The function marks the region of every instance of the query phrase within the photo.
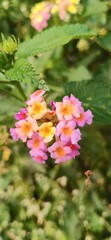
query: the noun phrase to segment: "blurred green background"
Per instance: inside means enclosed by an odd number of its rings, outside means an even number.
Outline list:
[[[95,240],[111,240],[111,125],[102,125],[94,123],[89,127],[85,127],[82,131],[83,137],[80,143],[81,147],[80,156],[66,163],[59,165],[54,165],[53,161],[43,166],[32,161],[26,148],[23,143],[18,142],[14,144],[9,135],[9,129],[13,124],[13,118],[7,117],[7,113],[11,111],[17,112],[23,103],[17,104],[14,98],[7,98],[10,94],[10,86],[5,89],[1,84],[0,88],[1,110],[0,137],[0,240]],[[66,82],[88,80],[95,78],[96,80],[106,78],[111,82],[111,53],[101,48],[92,39],[86,40],[83,39],[79,40],[74,40],[62,47],[57,48],[32,60],[34,66],[45,80],[50,90],[47,94],[47,102],[62,96],[62,85]],[[31,26],[29,16],[31,8],[38,1],[6,0],[0,0],[0,31],[6,37],[13,35],[21,41],[29,39],[37,33]],[[100,31],[101,35],[106,31],[111,31],[111,2],[99,0],[83,0],[81,3],[81,12],[77,15],[71,18],[71,23],[87,23],[88,26]],[[94,173],[91,177],[91,181],[85,193],[86,179],[84,172],[90,169]],[[50,21],[49,26],[58,25],[63,25],[62,21],[57,20]],[[34,90],[33,85],[28,85],[26,92],[28,98],[30,92]],[[6,117],[5,122],[2,118],[2,112],[6,113]],[[3,91],[9,92],[3,100]],[[0,69],[4,68],[0,61]]]

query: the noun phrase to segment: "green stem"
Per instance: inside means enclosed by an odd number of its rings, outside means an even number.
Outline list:
[[[16,86],[18,89],[24,101],[25,100],[26,101],[27,97],[26,99],[26,95],[25,95],[23,90],[19,82],[17,81],[12,81],[12,84]]]
[[[19,82],[15,80],[11,81],[7,81],[3,80],[4,81],[0,81],[0,84],[8,84],[16,86],[20,93],[24,101],[25,99],[26,101],[26,97],[22,88]]]
[[[60,165],[59,164],[55,166],[55,170],[51,175],[51,179],[53,179],[53,181],[56,177],[60,169]]]

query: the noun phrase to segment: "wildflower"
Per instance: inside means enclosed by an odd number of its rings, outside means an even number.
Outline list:
[[[38,132],[37,132],[33,133],[33,134],[30,140],[27,141],[27,147],[31,149],[31,154],[32,152],[33,156],[36,156],[37,152],[41,150],[45,152],[46,151],[47,151],[46,145],[45,145],[42,136],[41,138]]]
[[[16,128],[10,128],[10,134],[12,138],[16,141],[20,140],[19,139],[18,135],[16,131]]]
[[[28,109],[28,114],[33,117],[33,118],[38,120],[39,119],[40,119],[46,114],[47,110],[46,102],[44,101],[42,102],[38,101],[35,99],[32,104],[33,105],[28,106],[27,111]]]
[[[76,5],[71,4],[71,5],[68,6],[68,12],[72,14],[76,13],[77,12],[77,8]]]
[[[28,104],[27,112],[28,110],[28,115],[29,115],[38,120],[39,119],[40,119],[46,114],[47,110],[46,102],[45,101],[43,96],[45,92],[44,90],[39,90],[35,91],[32,95],[31,93],[30,99],[26,101],[27,106]]]
[[[45,162],[48,158],[47,154],[46,153],[42,151],[38,151],[36,155],[36,156],[32,154],[34,153],[30,151],[30,155],[31,155],[33,160],[39,163],[44,164]]]
[[[64,100],[68,100],[73,104],[75,105],[76,103],[80,109],[81,105],[82,107],[82,104],[79,99],[75,97],[75,96],[71,94],[69,98],[69,96],[66,96],[62,99]]]
[[[55,4],[53,4],[51,10],[51,14],[54,15],[58,13],[58,7],[57,3]]]
[[[80,148],[81,147],[77,144],[75,144],[69,143],[69,145],[71,149],[72,150],[70,156],[71,154],[71,158],[74,158],[80,154],[80,152],[78,151]]]
[[[69,3],[70,1],[68,8],[68,12],[72,14],[75,14],[77,11],[77,5],[79,4],[80,0],[70,0]]]
[[[32,105],[32,103],[36,100],[40,102],[44,101],[43,94],[44,96],[45,91],[43,90],[39,90],[35,91],[35,92],[31,94],[30,99],[26,101],[26,103],[28,106]]]
[[[40,136],[44,138],[44,142],[46,143],[51,141],[52,140],[54,135],[56,131],[56,129],[53,125],[52,122],[45,122],[47,123],[43,123],[39,128],[39,132]]]
[[[69,3],[68,5],[69,1],[70,0],[61,0],[63,1],[59,1],[58,10],[58,14],[61,20],[63,20],[67,18],[67,10]]]
[[[78,9],[77,5],[79,4],[79,0],[56,0],[55,3],[56,4],[53,4],[52,10],[52,14],[58,13],[59,16],[61,20],[67,20],[68,16],[68,12],[70,14],[74,14],[76,13]]]
[[[89,125],[93,124],[92,123],[93,115],[91,111],[89,110],[88,110],[85,112],[82,108],[82,112],[81,112],[79,117],[77,119],[76,117],[77,125],[79,125],[77,126],[84,127],[85,123],[87,123]]]
[[[75,117],[79,117],[80,115],[80,111],[78,103],[73,102],[69,97],[69,99],[67,98],[63,98],[63,102],[56,102],[56,113],[59,120],[64,120],[64,119],[68,121],[68,120],[72,120]]]
[[[72,150],[71,150],[70,146],[67,146],[66,143],[65,143],[61,141],[58,141],[56,142],[51,146],[48,148],[49,153],[50,151],[51,157],[52,158],[56,159],[55,163],[58,163],[56,164],[63,162],[64,162],[71,159],[72,158],[71,155]]]
[[[27,109],[25,108],[21,108],[21,111],[15,114],[14,116],[16,120],[20,120],[28,118],[27,117]]]
[[[51,100],[50,105],[52,108],[52,110],[56,110],[55,103],[56,102],[52,101]]]
[[[92,123],[93,115],[91,111],[89,110],[88,109],[85,113],[85,120],[88,125],[91,125]]]
[[[51,4],[47,2],[49,1],[44,1],[39,3],[38,3],[33,6],[31,10],[30,17],[32,26],[38,31],[40,32],[45,28],[48,26],[48,20],[50,19],[51,15]]]
[[[41,138],[38,132],[35,132],[32,136],[32,138],[31,139],[27,141],[27,144],[28,148],[32,149],[30,151],[30,155],[31,155],[33,160],[38,162],[41,163],[45,163],[45,162],[48,158],[46,152],[47,152],[47,148],[44,142],[42,136]]]
[[[27,138],[31,138],[34,132],[36,132],[38,127],[37,124],[36,120],[29,116],[27,118],[19,121],[15,124],[16,128],[15,130],[19,138],[24,142],[26,142]]]
[[[60,121],[57,126],[56,129],[56,135],[59,136],[60,136],[61,141],[67,142],[71,141],[72,144],[76,144],[81,138],[81,134],[79,129],[75,129],[76,124],[75,121],[70,121],[66,122],[65,120],[61,121]]]

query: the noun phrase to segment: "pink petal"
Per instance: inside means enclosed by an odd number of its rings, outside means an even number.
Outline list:
[[[52,101],[51,100],[50,105],[52,108],[52,110],[56,110],[56,105],[54,101]]]
[[[88,125],[91,125],[92,123],[93,115],[91,111],[89,110],[88,109],[85,113],[85,120]]]
[[[10,128],[10,134],[12,138],[16,141],[20,140],[19,139],[18,135],[16,131],[16,128]]]
[[[79,129],[75,129],[73,132],[72,137],[71,135],[71,140],[72,144],[76,144],[81,138],[81,133]]]
[[[19,120],[26,119],[27,115],[27,109],[25,108],[21,108],[21,111],[15,114],[14,116],[16,120]]]

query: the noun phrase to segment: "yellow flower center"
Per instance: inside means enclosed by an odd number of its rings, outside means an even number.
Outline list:
[[[40,140],[39,139],[35,139],[33,143],[33,147],[37,148],[37,146],[38,148],[40,144]]]
[[[52,14],[54,14],[58,12],[58,7],[57,6],[53,6],[52,10],[51,11]]]
[[[34,104],[32,108],[34,113],[36,114],[40,114],[43,109],[44,109],[44,106],[39,102],[38,102]]]
[[[81,113],[79,117],[77,119],[81,121],[84,120],[84,113]]]
[[[38,21],[39,23],[42,22],[43,18],[44,17],[40,14],[36,16],[37,23]]]
[[[63,157],[65,155],[65,151],[64,151],[63,147],[58,147],[56,150],[56,152],[58,156],[59,157]]]
[[[28,107],[28,111],[29,115],[30,115],[36,119],[40,119],[46,114],[47,110],[45,102],[37,102],[33,103],[33,105]]]
[[[62,107],[62,111],[63,115],[68,115],[72,114],[72,106],[68,104]]]
[[[52,131],[47,125],[46,128],[45,126],[43,130],[42,128],[42,132],[45,137],[48,137],[52,132]]]
[[[69,13],[71,13],[72,14],[77,12],[77,7],[73,5],[70,5],[68,8]]]
[[[26,135],[32,130],[32,126],[31,123],[26,122],[22,125],[21,129],[22,127],[22,132]]]
[[[66,126],[66,127],[63,128],[63,133],[68,136],[70,136],[72,132],[71,128]]]
[[[55,126],[54,128],[51,122],[47,122],[49,123],[44,123],[39,127],[39,131],[41,138],[42,136],[45,140],[45,142],[47,142],[51,141],[55,133]]]

